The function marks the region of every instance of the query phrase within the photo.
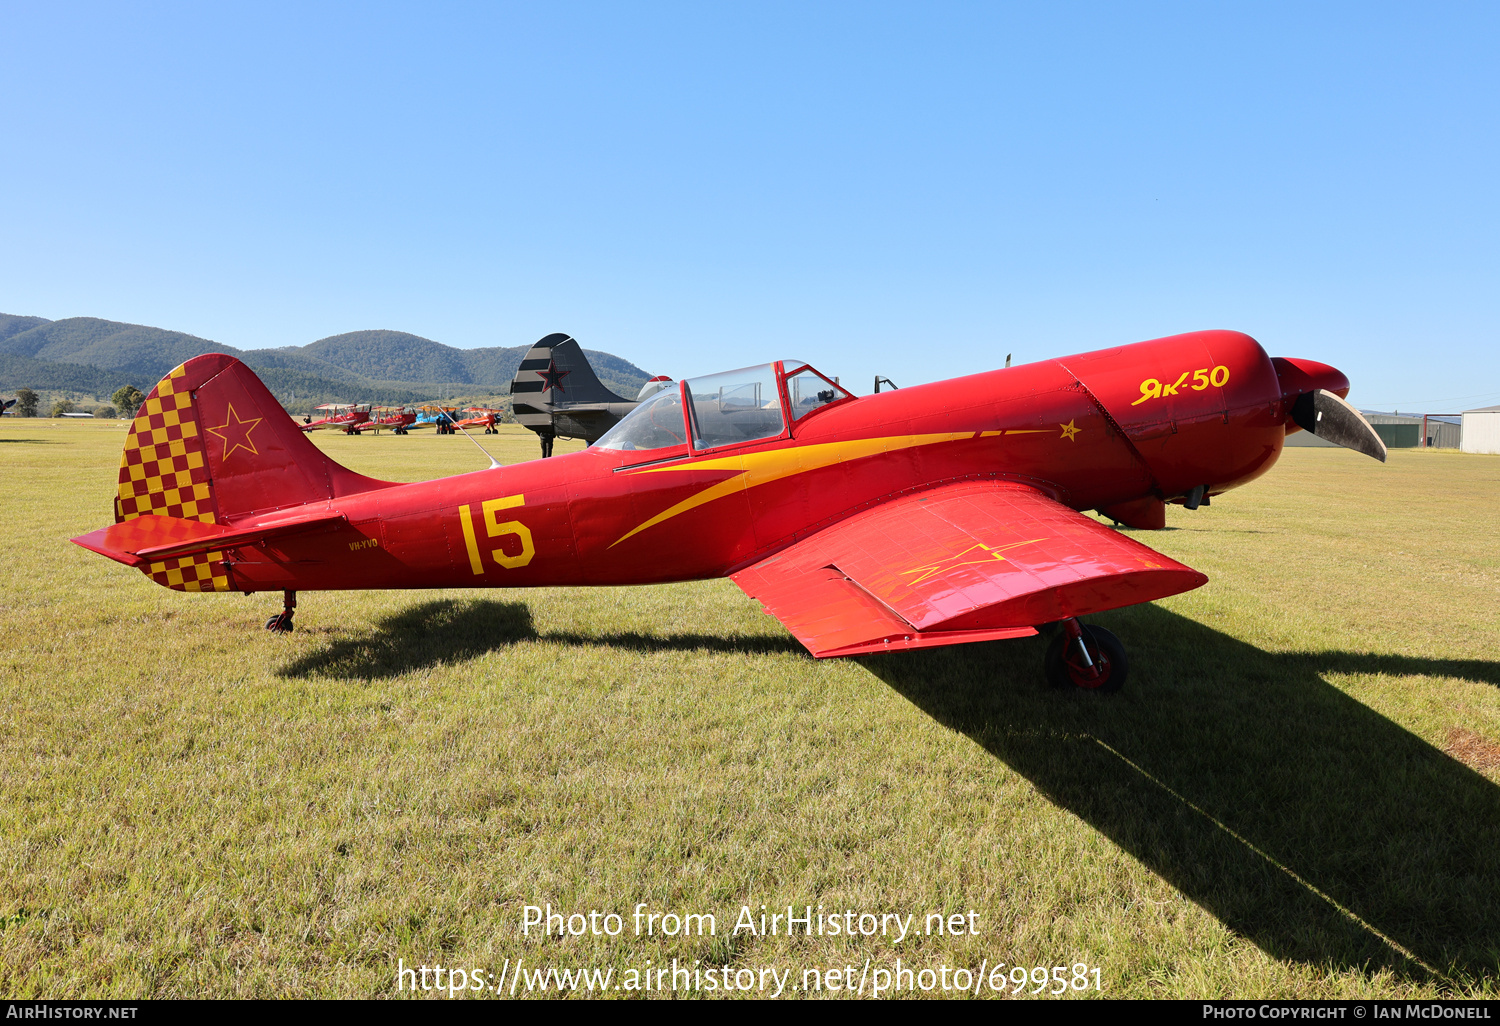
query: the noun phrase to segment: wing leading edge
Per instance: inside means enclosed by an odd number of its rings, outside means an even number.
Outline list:
[[[1009,481],[961,482],[895,499],[838,523],[731,576],[738,585],[774,615],[818,658],[1032,635],[1035,625],[1161,598],[1199,587],[1207,577],[1053,500],[1034,488]]]

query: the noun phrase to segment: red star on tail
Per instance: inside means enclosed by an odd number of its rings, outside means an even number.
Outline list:
[[[544,383],[545,390],[555,389],[566,392],[562,383],[562,378],[566,377],[572,371],[559,371],[554,360],[549,360],[549,365],[547,369],[538,373]]]
[[[259,455],[251,438],[251,433],[263,418],[239,419],[231,403],[228,407],[226,423],[218,427],[209,427],[207,430],[221,438],[226,444],[222,459],[226,461],[238,448],[248,449],[252,454]]]

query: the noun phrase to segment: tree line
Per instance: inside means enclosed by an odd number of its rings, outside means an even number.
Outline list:
[[[106,417],[118,414],[125,417],[132,417],[146,397],[139,389],[132,385],[125,385],[116,390],[111,397],[112,405],[93,409],[93,415]],[[30,388],[21,388],[16,390],[15,413],[21,417],[37,417],[40,405],[40,395]],[[55,418],[77,411],[77,405],[70,400],[58,399],[51,407],[50,416]]]

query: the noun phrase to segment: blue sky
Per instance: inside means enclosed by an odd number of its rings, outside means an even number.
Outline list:
[[[289,345],[359,328],[398,328],[457,346],[522,345],[556,329],[674,377],[797,355],[865,391],[876,372],[908,384],[1127,342],[1211,326],[1249,331],[1273,353],[1327,360],[1349,373],[1358,406],[1442,410],[1500,402],[1497,92],[1500,6],[1476,4],[548,3],[543,4],[155,5],[8,4],[0,8],[0,113],[7,142],[0,163],[0,311],[57,318],[86,314],[183,330],[242,348]]]

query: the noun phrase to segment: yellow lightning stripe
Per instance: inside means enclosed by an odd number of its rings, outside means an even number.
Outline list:
[[[935,562],[904,571],[900,571],[898,575],[919,574],[923,575],[910,582],[912,587],[922,583],[939,573],[961,566],[982,563],[990,559],[1005,561],[1005,557],[1000,553],[1017,547],[1036,543],[1045,539],[1038,538],[1013,543],[993,548],[982,543],[977,544],[956,554]],[[966,560],[961,558],[978,549],[983,550],[985,555]]]
[[[733,469],[740,472],[714,484],[642,523],[612,543],[611,548],[638,533],[687,511],[727,495],[798,474],[873,455],[919,446],[975,438],[974,431],[948,433],[870,438],[792,447],[659,467],[644,468],[639,473]]]

